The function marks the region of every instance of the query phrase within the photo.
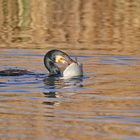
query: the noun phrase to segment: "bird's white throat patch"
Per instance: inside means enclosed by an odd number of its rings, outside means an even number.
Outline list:
[[[81,76],[83,75],[82,65],[78,63],[72,63],[64,70],[63,75],[64,77],[68,77]]]

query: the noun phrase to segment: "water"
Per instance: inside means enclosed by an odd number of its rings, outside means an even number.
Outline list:
[[[139,95],[140,91],[140,60],[138,55],[122,55],[99,53],[89,50],[64,50],[73,57],[78,55],[78,60],[83,63],[84,69],[84,78],[67,80],[50,78],[47,77],[48,73],[43,64],[43,57],[47,50],[29,49],[1,49],[0,54],[1,63],[0,70],[11,68],[25,69],[34,73],[20,76],[0,76],[0,139],[15,139],[54,140],[78,140],[97,139],[104,140],[115,139],[136,140],[140,139],[140,99]]]
[[[129,140],[140,140],[140,99],[139,95],[140,91],[140,19],[140,5],[138,0],[134,1],[130,0],[107,1],[95,0],[47,0],[43,1],[37,0],[1,0],[0,5],[0,70],[10,69],[12,68],[30,71],[26,74],[21,76],[0,76],[0,140],[20,140],[24,139],[33,140],[112,140],[120,139]],[[78,60],[83,63],[84,69],[84,74],[83,78],[77,79],[65,80],[52,78],[48,78],[48,73],[43,64],[43,56],[49,49],[63,49],[73,57],[78,55]]]
[[[2,0],[0,3],[0,10],[0,47],[5,48],[46,48],[54,46],[58,49],[58,48],[77,49],[88,49],[109,50],[121,52],[139,54],[140,50],[139,48],[140,44],[140,15],[139,17],[140,9],[140,5],[138,0],[120,0],[116,1],[82,0],[47,0],[43,1],[37,0],[14,0],[10,1],[6,0]]]

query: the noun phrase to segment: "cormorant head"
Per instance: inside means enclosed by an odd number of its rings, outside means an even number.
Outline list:
[[[60,68],[55,64],[58,63],[67,63],[68,65],[72,63],[73,62],[75,61],[73,60],[65,53],[59,50],[52,50],[48,52],[47,52],[45,56],[44,57],[44,64],[46,68],[47,68],[50,73],[50,75],[61,75],[61,71]]]

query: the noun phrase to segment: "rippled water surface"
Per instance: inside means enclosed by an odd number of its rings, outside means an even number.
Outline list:
[[[73,57],[78,55],[78,60],[84,64],[84,77],[80,79],[74,79],[68,80],[48,78],[48,73],[43,64],[43,57],[47,50],[11,49],[1,49],[0,54],[0,70],[12,68],[25,69],[34,73],[20,76],[0,76],[0,139],[15,139],[60,140],[87,140],[96,139],[105,140],[114,139],[136,140],[140,139],[140,65],[139,56],[135,56],[131,55],[127,56],[123,55],[114,55],[98,54],[93,51],[83,50],[85,51],[75,50],[67,50],[65,51]]]

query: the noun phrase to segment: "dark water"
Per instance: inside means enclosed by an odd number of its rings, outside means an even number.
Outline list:
[[[62,80],[64,79],[51,79],[47,77],[48,73],[43,64],[43,57],[47,50],[23,49],[1,49],[0,54],[0,70],[11,68],[25,69],[34,73],[20,76],[0,76],[0,139],[12,139],[17,140],[21,139],[46,140],[89,140],[94,139],[107,140],[111,139],[138,140],[140,139],[140,66],[140,60],[138,55],[126,55],[102,54],[87,50],[67,50],[66,52],[72,56],[78,56],[78,60],[84,64],[84,77],[80,79]]]

